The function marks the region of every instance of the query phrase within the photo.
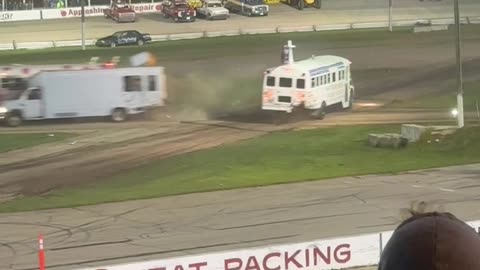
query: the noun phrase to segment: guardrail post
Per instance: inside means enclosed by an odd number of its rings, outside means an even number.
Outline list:
[[[16,42],[17,41],[13,40],[12,45],[13,45],[13,49],[16,50],[17,48]]]
[[[383,234],[381,233],[379,233],[379,248],[380,246],[379,253],[379,254],[380,259],[383,251]]]
[[[56,42],[53,40],[52,42],[53,48],[54,48],[58,47],[56,46]]]

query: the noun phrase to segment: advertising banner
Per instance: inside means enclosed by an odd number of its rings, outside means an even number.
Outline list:
[[[110,266],[86,268],[81,270],[287,270],[323,270],[340,269],[374,264],[378,263],[380,246],[378,234],[365,235],[334,239],[284,245],[219,253],[206,254],[194,256],[183,257]]]
[[[0,23],[3,22],[21,21],[34,20],[40,20],[41,18],[41,14],[39,10],[23,10],[21,11],[10,11],[0,12]]]

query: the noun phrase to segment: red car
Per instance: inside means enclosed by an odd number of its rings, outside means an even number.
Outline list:
[[[136,20],[136,14],[133,8],[132,8],[124,1],[118,1],[117,3],[113,2],[109,8],[103,10],[105,18],[110,18],[116,21],[117,22],[135,22]]]
[[[172,18],[176,22],[194,22],[196,19],[196,11],[190,6],[186,0],[175,0],[171,1],[164,1],[162,4],[162,13],[165,18]]]

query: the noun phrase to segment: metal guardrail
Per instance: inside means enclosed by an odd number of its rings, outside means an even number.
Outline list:
[[[152,41],[160,41],[179,40],[205,38],[227,36],[234,36],[260,34],[288,33],[299,32],[329,31],[338,30],[366,29],[383,28],[388,27],[388,22],[382,21],[380,22],[369,22],[345,24],[327,25],[315,25],[295,26],[247,29],[242,29],[222,31],[209,31],[189,33],[184,33],[157,35],[152,35]],[[81,46],[81,40],[63,40],[59,41],[50,41],[34,42],[18,43],[14,41],[11,43],[0,43],[0,50],[35,49],[40,49],[60,47],[66,47]],[[454,23],[453,18],[438,18],[434,19],[400,20],[391,22],[394,27],[406,26],[411,27],[418,25],[450,25]],[[462,24],[480,24],[480,17],[466,17],[461,20]],[[90,39],[85,41],[86,45],[95,45],[96,39]]]

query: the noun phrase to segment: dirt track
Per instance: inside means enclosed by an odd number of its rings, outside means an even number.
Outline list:
[[[302,121],[276,126],[256,113],[241,117],[218,120],[198,122],[203,117],[202,113],[186,112],[180,115],[167,112],[158,112],[151,121],[134,121],[118,125],[102,123],[61,124],[33,125],[20,128],[14,131],[34,132],[39,131],[51,132],[70,131],[83,133],[73,141],[39,146],[29,149],[0,154],[0,194],[2,201],[21,194],[41,194],[60,187],[95,182],[139,165],[150,160],[202,149],[253,137],[281,129],[321,127],[327,125],[413,121],[447,120],[449,116],[446,111],[437,113],[417,112],[340,113],[329,115],[325,121]],[[441,91],[451,91],[445,86],[454,82],[454,67],[452,57],[454,50],[452,44],[435,44],[424,40],[416,43],[404,42],[388,48],[373,44],[369,47],[329,48],[326,43],[319,53],[326,54],[332,53],[344,55],[354,62],[354,80],[359,98],[379,102],[388,102]],[[276,52],[261,53],[249,57],[264,60],[262,64],[252,65],[250,60],[236,56],[220,58],[214,63],[198,61],[189,64],[190,70],[200,70],[207,73],[232,74],[239,70],[247,70],[244,75],[259,74],[265,66],[274,65],[278,59]],[[480,66],[479,37],[469,37],[464,43],[465,67],[465,80],[480,79],[478,72]],[[191,87],[182,75],[186,62],[165,62],[165,67],[187,88]],[[299,52],[297,57],[304,57],[312,48],[308,45]],[[355,72],[371,74],[355,81]],[[205,94],[206,88],[203,84],[196,94]],[[194,123],[178,122],[182,120],[198,121]],[[0,132],[12,132],[12,130],[1,128]]]
[[[478,178],[478,166],[465,169],[411,173],[407,184],[400,176],[377,177],[363,181],[351,178],[317,183],[293,185],[283,188],[278,186],[190,196],[180,196],[151,201],[142,201],[80,208],[5,215],[1,215],[0,246],[1,269],[34,269],[36,262],[35,237],[40,230],[47,234],[48,262],[52,269],[70,269],[74,267],[167,257],[255,246],[390,229],[396,221],[397,210],[407,205],[410,200],[425,198],[447,203],[452,210],[466,219],[478,219],[478,191],[470,187]],[[189,111],[180,116],[160,112],[153,121],[135,121],[122,124],[91,123],[31,125],[13,130],[1,128],[0,132],[78,132],[80,136],[70,141],[38,146],[31,149],[0,154],[0,200],[10,199],[19,194],[39,194],[55,188],[97,181],[150,160],[258,136],[280,129],[324,127],[345,124],[448,120],[447,112],[404,111],[388,112],[362,112],[359,107],[354,113],[333,113],[324,121],[301,121],[278,126],[268,124],[256,115],[226,120],[197,121],[203,117],[200,112],[196,118]],[[344,55],[353,60],[356,72],[372,73],[371,78],[355,81],[360,98],[368,101],[387,102],[440,91],[449,91],[444,87],[453,81],[453,45],[448,43],[400,45],[387,48],[374,44],[368,47],[346,48],[333,48],[325,44],[308,47],[299,57],[309,56],[310,50],[321,54],[334,53]],[[188,63],[188,68],[206,70],[211,73],[231,73],[248,68],[248,75],[257,74],[266,66],[278,63],[278,52],[261,53],[251,56],[261,63],[251,67],[251,60],[227,57],[214,64],[203,61]],[[464,44],[466,80],[479,79],[480,57],[478,38],[470,37]],[[187,63],[164,63],[174,75],[180,74]],[[428,184],[418,188],[416,181]]]

